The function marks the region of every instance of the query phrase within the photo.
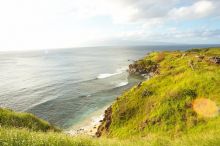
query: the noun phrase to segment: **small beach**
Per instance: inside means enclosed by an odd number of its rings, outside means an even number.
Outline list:
[[[65,131],[73,130],[69,133],[90,133],[90,131],[96,131],[94,127],[98,127],[99,123],[96,121],[100,121],[106,105],[110,105],[117,97],[134,85],[139,83],[143,78],[140,78],[129,76],[127,70],[130,63],[142,57],[146,54],[152,51],[167,50],[174,50],[178,49],[182,50],[200,46],[188,46],[190,45],[180,46],[158,46],[124,47],[99,47],[77,48],[72,48],[52,50],[42,50],[26,52],[5,52],[0,53],[0,68],[2,68],[0,74],[1,78],[0,81],[1,91],[0,93],[1,107],[9,108],[16,111],[29,112],[49,122]]]
[[[95,136],[95,132],[96,133],[99,126],[104,117],[104,113],[105,111],[110,105],[106,106],[104,108],[100,109],[97,111],[88,116],[87,118],[78,124],[77,124],[73,126],[64,132],[72,136],[85,135],[91,136]]]

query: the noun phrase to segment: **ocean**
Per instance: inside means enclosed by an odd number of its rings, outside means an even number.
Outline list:
[[[184,50],[192,48],[197,48],[215,46],[217,45],[174,45],[170,46],[166,45],[164,46],[115,47],[90,47],[78,48],[60,49],[31,51],[13,52],[0,52],[0,107],[10,108],[16,111],[30,112],[46,120],[63,129],[67,129],[79,123],[87,118],[88,116],[112,103],[119,95],[142,80],[142,78],[129,76],[127,72],[128,67],[133,61],[145,56],[148,53],[152,51],[165,50]]]

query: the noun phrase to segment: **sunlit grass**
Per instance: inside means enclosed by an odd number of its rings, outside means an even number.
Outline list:
[[[201,129],[196,129],[182,136],[171,137],[165,133],[150,133],[144,137],[134,137],[129,139],[105,138],[95,138],[84,136],[72,137],[61,133],[47,132],[37,132],[29,131],[25,129],[4,128],[0,128],[0,145],[3,146],[60,146],[214,146],[219,145],[220,141],[220,129],[210,129],[215,127],[215,125],[220,123],[213,123],[206,126],[207,130],[205,132],[201,132]]]
[[[158,63],[159,67],[159,74],[157,74],[149,80],[142,83],[141,86],[137,86],[126,92],[112,105],[112,122],[108,132],[103,132],[103,136],[112,137],[129,138],[135,136],[145,136],[151,133],[166,132],[172,136],[185,134],[188,131],[202,124],[207,124],[210,119],[205,116],[198,114],[192,107],[192,103],[198,98],[204,97],[208,100],[210,100],[218,106],[220,102],[220,66],[209,61],[209,57],[220,55],[220,48],[213,48],[211,49],[198,49],[185,52],[178,51],[174,52],[164,52],[162,53],[154,52],[140,61],[136,62],[150,66],[150,65],[144,61]],[[199,59],[198,56],[204,56],[204,59]],[[215,107],[214,111],[218,112],[217,107]],[[208,110],[205,111],[209,114]],[[215,115],[219,115],[216,112]]]
[[[214,64],[209,61],[210,56],[220,56],[220,48],[214,48],[212,49],[196,49],[185,52],[178,51],[172,52],[154,52],[136,63],[140,63],[139,67],[150,68],[149,65],[159,64],[159,73],[147,81],[125,92],[113,103],[112,107],[111,124],[108,130],[102,132],[102,136],[98,138],[86,136],[78,136],[74,137],[65,134],[47,122],[34,116],[35,115],[24,113],[17,113],[10,110],[0,109],[0,145],[5,146],[95,146],[215,146],[220,145],[220,118],[218,114],[220,101],[220,65]],[[198,56],[205,56],[202,60]],[[106,122],[103,122],[103,128]]]
[[[11,110],[8,109],[4,109],[0,108],[0,126],[3,127],[9,127],[26,128],[35,131],[54,131],[59,132],[60,130],[49,123],[48,122],[37,117],[32,114],[28,113],[23,113],[15,112]]]

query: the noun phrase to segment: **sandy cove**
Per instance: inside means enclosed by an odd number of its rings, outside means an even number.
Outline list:
[[[78,124],[75,125],[68,130],[67,130],[64,132],[72,136],[84,135],[95,136],[95,132],[96,133],[99,126],[104,117],[104,114],[105,110],[111,105],[108,105],[94,113],[93,113],[90,115],[88,115],[88,118],[87,118]]]

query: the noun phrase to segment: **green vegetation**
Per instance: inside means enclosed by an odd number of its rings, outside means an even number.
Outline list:
[[[220,124],[219,120],[213,120],[208,124],[203,127],[198,127],[188,134],[183,135],[178,137],[172,137],[167,134],[159,133],[150,133],[145,137],[138,137],[127,139],[122,139],[124,140],[113,138],[115,139],[109,138],[94,138],[82,136],[74,137],[68,136],[64,134],[60,133],[52,132],[38,132],[30,131],[26,129],[6,128],[0,128],[0,145],[3,146],[215,146],[219,145],[220,141],[220,130],[217,126]],[[201,129],[206,128],[206,131]]]
[[[115,103],[111,106],[111,115],[107,125],[105,120],[99,129],[104,136],[111,137],[128,138],[136,136],[147,137],[151,133],[166,133],[173,137],[186,134],[198,127],[204,128],[203,127],[213,120],[220,120],[218,117],[210,118],[200,115],[193,110],[193,101],[198,98],[202,98],[209,99],[219,105],[220,101],[220,65],[211,62],[209,58],[220,55],[220,48],[213,48],[211,49],[194,49],[184,52],[179,51],[171,52],[168,51],[164,52],[153,52],[141,60],[135,62],[135,63],[131,68],[134,72],[135,75],[140,69],[142,74],[144,70],[139,68],[144,64],[148,65],[143,67],[147,73],[152,64],[153,65],[157,64],[158,67],[155,74],[151,79],[140,84],[134,87],[119,97]],[[134,69],[133,67],[138,67],[139,69]],[[109,124],[110,120],[112,124]]]
[[[0,108],[0,126],[3,127],[10,127],[21,128],[25,128],[34,131],[45,131],[43,132],[50,131],[59,132],[60,130],[47,122],[43,120],[38,118],[32,114],[27,113],[23,113],[13,112],[13,111],[8,109],[4,109]]]
[[[98,131],[100,138],[82,136],[72,137],[60,132],[57,128],[31,114],[21,113],[17,113],[10,110],[0,109],[0,145],[11,146],[27,146],[31,145],[40,146],[50,146],[54,145],[61,146],[127,146],[189,146],[211,146],[220,145],[220,117],[218,114],[218,107],[220,103],[220,64],[212,62],[211,57],[220,56],[220,48],[206,49],[193,49],[185,52],[179,51],[171,52],[167,51],[161,52],[153,52],[144,58],[136,62],[130,66],[130,74],[144,74],[149,73],[154,75],[148,80],[144,81],[121,95],[105,112],[105,118]]]

